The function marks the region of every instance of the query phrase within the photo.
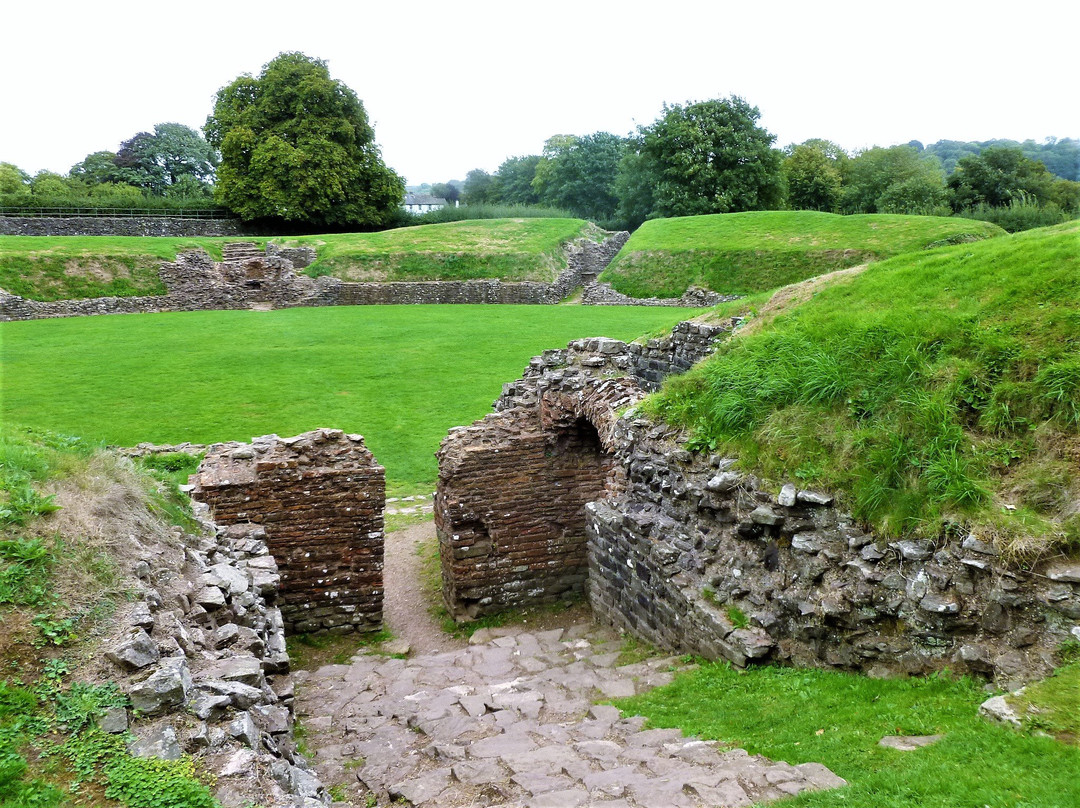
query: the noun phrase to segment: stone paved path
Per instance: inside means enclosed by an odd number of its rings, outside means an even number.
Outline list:
[[[677,658],[654,659],[617,667],[622,642],[615,633],[588,624],[533,633],[511,628],[479,631],[467,648],[400,659],[372,654],[357,655],[349,665],[335,665],[297,674],[297,709],[319,777],[329,786],[344,784],[351,805],[364,805],[366,792],[375,794],[381,806],[403,798],[413,805],[433,807],[507,805],[529,808],[575,808],[594,805],[615,808],[677,808],[695,806],[747,806],[814,789],[845,784],[821,764],[788,765],[683,735],[677,730],[643,730],[643,717],[621,718],[616,707],[593,705],[592,700],[632,695],[669,682],[681,663]]]

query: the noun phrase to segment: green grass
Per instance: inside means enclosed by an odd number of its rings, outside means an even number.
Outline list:
[[[391,493],[431,492],[437,471],[433,454],[448,429],[486,415],[505,382],[518,378],[531,356],[589,334],[628,339],[650,329],[670,326],[694,312],[646,308],[509,306],[387,306],[295,309],[267,312],[196,312],[60,319],[0,324],[0,360],[3,364],[0,413],[5,423],[27,423],[116,445],[157,442],[244,440],[273,431],[285,437],[318,427],[336,427],[361,433],[387,472]]]
[[[611,283],[619,291],[634,296],[678,297],[692,284],[724,294],[748,294],[789,284],[823,273],[905,253],[922,251],[932,244],[962,240],[979,240],[1000,235],[1005,231],[992,224],[964,219],[899,215],[839,215],[809,211],[790,212],[756,212],[661,219],[646,222],[634,234],[600,279]]]
[[[733,339],[690,373],[673,379],[644,405],[650,413],[693,431],[690,447],[736,453],[743,465],[774,481],[794,481],[839,492],[854,514],[887,535],[909,533],[935,539],[953,530],[972,529],[1022,561],[1052,550],[1080,551],[1080,522],[1071,505],[1080,494],[1075,469],[1080,408],[1080,224],[1071,224],[903,256],[873,265],[848,283],[831,286],[754,333]]]
[[[200,248],[206,250],[218,261],[221,257],[221,244],[241,240],[265,243],[265,239],[136,237],[105,236],[67,237],[32,236],[0,236],[0,289],[29,299],[43,301],[107,296],[162,295],[167,292],[157,273],[161,261],[173,261],[179,252]]]
[[[1047,733],[1065,742],[1080,746],[1080,658],[1059,668],[1051,677],[1027,686],[1020,696],[1011,696],[1007,699],[1021,720],[1026,731]]]
[[[332,275],[348,281],[459,280],[494,278],[516,281],[527,280],[552,281],[566,266],[562,245],[579,237],[595,233],[595,229],[581,219],[549,218],[528,218],[471,220],[407,227],[375,233],[335,234],[273,240],[277,243],[317,247],[319,259],[306,270],[311,276]]]
[[[978,705],[987,695],[975,681],[936,677],[902,680],[877,680],[836,672],[769,667],[738,671],[723,663],[705,663],[698,670],[679,675],[672,685],[617,703],[624,713],[646,715],[652,727],[674,727],[789,763],[820,762],[850,783],[843,789],[809,794],[783,802],[783,806],[849,806],[853,808],[954,808],[958,806],[1001,808],[1069,808],[1080,804],[1080,750],[1053,740],[1018,733],[976,717]],[[946,735],[933,746],[902,753],[877,745],[883,735]]]

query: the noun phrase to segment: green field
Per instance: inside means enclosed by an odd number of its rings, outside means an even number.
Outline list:
[[[258,312],[195,312],[58,319],[0,324],[2,415],[4,425],[25,424],[120,445],[153,442],[244,440],[273,431],[284,436],[319,427],[336,427],[364,434],[395,491],[430,491],[437,471],[433,454],[448,428],[468,423],[487,414],[503,383],[518,378],[531,356],[583,336],[603,335],[626,340],[690,317],[693,311],[618,307],[444,306],[330,307]]]
[[[566,266],[563,245],[580,237],[596,237],[596,229],[583,220],[555,218],[518,219],[469,220],[401,228],[375,233],[323,235],[273,240],[281,244],[313,246],[318,250],[318,259],[307,271],[313,275],[332,275],[347,281],[457,280],[492,278],[517,281],[525,280],[552,281]]]
[[[617,703],[628,714],[646,715],[653,727],[674,727],[789,763],[819,762],[850,783],[845,789],[811,793],[782,802],[784,806],[872,808],[988,808],[1072,808],[1080,804],[1080,749],[1049,737],[1034,737],[978,718],[977,707],[988,695],[976,680],[951,680],[946,676],[900,680],[884,680],[828,671],[769,667],[738,671],[723,663],[704,663],[699,670],[680,675],[672,685]],[[946,736],[935,744],[908,753],[882,747],[877,742],[886,735],[936,735]],[[1075,694],[1042,703],[1066,708],[1077,703]]]
[[[646,222],[634,234],[600,279],[631,296],[679,297],[691,284],[725,294],[746,294],[782,286],[820,274],[908,252],[918,252],[939,242],[979,240],[1005,234],[998,226],[965,219],[881,214],[844,216],[810,211],[792,212],[758,212],[659,219]]]
[[[874,264],[848,282],[825,287],[812,298],[754,332],[727,342],[711,357],[684,376],[673,378],[646,406],[656,415],[693,431],[691,446],[734,453],[744,466],[776,482],[794,481],[842,493],[844,505],[885,535],[912,534],[936,540],[944,533],[973,530],[1021,561],[1055,550],[1080,551],[1080,481],[1076,473],[1080,418],[1080,223],[1075,223],[897,257]]]

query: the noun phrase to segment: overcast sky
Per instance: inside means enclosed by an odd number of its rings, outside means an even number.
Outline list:
[[[200,129],[211,110],[215,91],[245,71],[253,74],[280,52],[295,49],[327,61],[332,75],[355,90],[368,111],[386,162],[413,184],[460,178],[476,166],[493,172],[507,156],[537,153],[552,134],[627,133],[659,116],[663,104],[739,95],[761,110],[761,124],[777,137],[777,146],[820,136],[852,149],[919,141],[1080,137],[1077,43],[1080,1],[1060,0],[1021,4],[998,2],[729,2],[551,0],[547,2],[326,2],[319,0],[244,2],[67,2],[9,0],[0,16],[5,33],[0,51],[0,158],[32,173],[45,169],[63,173],[90,152],[116,149],[121,141],[160,122],[176,121]]]

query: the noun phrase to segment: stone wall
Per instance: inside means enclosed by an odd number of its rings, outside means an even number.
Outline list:
[[[280,605],[286,629],[291,633],[358,631],[376,631],[382,626],[385,472],[364,445],[362,437],[337,430],[323,429],[284,439],[272,435],[254,439],[251,444],[231,443],[211,445],[193,480],[192,498],[207,504],[215,521],[223,525],[251,523],[265,527],[267,544],[281,572]]]
[[[160,236],[183,237],[226,237],[250,235],[249,231],[239,219],[200,219],[153,217],[24,217],[0,216],[0,235],[45,236]]]
[[[564,350],[550,351],[534,359],[522,381],[506,385],[493,414],[471,426],[452,431],[439,450],[439,489],[434,506],[443,572],[444,598],[455,617],[470,618],[512,607],[552,602],[581,596],[586,578],[585,503],[613,495],[624,487],[624,472],[614,461],[613,433],[618,409],[639,401],[650,385],[636,374],[653,376],[659,368],[686,367],[712,350],[713,340],[728,327],[683,322],[666,338],[638,346],[604,338],[574,341]]]
[[[603,339],[582,340],[534,359],[521,380],[505,386],[494,415],[450,434],[441,446],[436,515],[448,607],[459,618],[550,599],[553,590],[536,585],[532,567],[503,561],[514,553],[514,535],[527,535],[531,546],[544,547],[545,580],[558,582],[559,558],[546,550],[574,533],[582,522],[568,514],[549,516],[543,505],[555,499],[548,478],[574,462],[563,454],[582,451],[572,442],[558,441],[581,418],[595,429],[604,457],[604,493],[584,506],[589,598],[597,616],[666,649],[746,664],[752,660],[773,660],[886,675],[921,673],[943,669],[988,676],[1007,688],[1050,671],[1060,643],[1080,636],[1080,560],[1060,558],[1026,570],[1005,564],[988,540],[964,533],[934,541],[890,540],[860,526],[825,492],[802,490],[790,483],[775,488],[737,470],[737,459],[689,452],[674,429],[637,416],[632,405],[664,375],[681,370],[720,334],[682,323],[669,338],[649,348]],[[484,547],[477,527],[501,540]],[[502,473],[487,474],[488,464],[501,466]],[[568,508],[581,500],[562,495]],[[580,575],[576,561],[566,574]]]
[[[617,291],[607,282],[591,282],[584,285],[582,303],[588,305],[632,305],[656,307],[678,307],[701,308],[711,307],[723,302],[739,299],[738,295],[723,295],[691,285],[679,298],[634,298]]]

